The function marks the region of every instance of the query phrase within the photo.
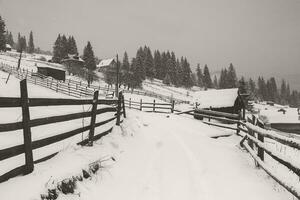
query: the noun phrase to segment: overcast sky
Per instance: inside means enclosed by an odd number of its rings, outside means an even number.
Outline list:
[[[193,67],[198,63],[202,66],[207,63],[212,71],[228,66],[231,61],[240,75],[252,76],[264,75],[282,77],[294,74],[300,75],[300,0],[163,0],[134,0],[128,1],[122,0],[0,0],[0,15],[5,19],[8,29],[13,32],[16,40],[17,31],[28,37],[29,31],[33,29],[35,44],[46,50],[51,50],[58,33],[70,34],[75,36],[80,52],[89,39],[94,47],[95,54],[100,58],[112,57],[117,53],[122,54],[126,50],[130,57],[134,56],[138,47],[146,44],[152,49],[169,50],[173,51],[179,56],[186,56]]]

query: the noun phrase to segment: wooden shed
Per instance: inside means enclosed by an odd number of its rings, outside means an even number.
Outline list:
[[[65,81],[66,74],[66,70],[62,68],[53,66],[49,66],[45,67],[46,66],[40,67],[42,66],[37,66],[37,72],[46,76],[49,76],[54,78],[55,79]]]
[[[239,93],[239,89],[237,88],[234,88],[230,89],[215,89],[203,91],[199,91],[194,93],[194,102],[195,106],[199,109],[206,109],[221,112],[236,114],[240,114],[244,115],[243,110],[244,113],[245,105],[242,98],[242,97]]]

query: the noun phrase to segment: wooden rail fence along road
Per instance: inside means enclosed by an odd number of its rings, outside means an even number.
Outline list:
[[[270,163],[266,163],[265,160],[266,155],[275,162],[298,177],[299,180],[300,176],[300,169],[296,158],[291,158],[280,153],[268,146],[266,142],[280,145],[284,148],[288,148],[292,151],[297,152],[300,150],[300,142],[299,137],[297,137],[292,134],[279,132],[275,130],[266,130],[264,123],[253,115],[252,114],[252,118],[243,119],[241,115],[226,113],[219,112],[208,110],[199,109],[195,110],[190,110],[182,112],[176,114],[186,114],[193,115],[195,118],[200,119],[206,118],[215,120],[215,123],[203,121],[204,123],[215,126],[228,129],[236,130],[237,135],[241,136],[242,140],[240,141],[240,145],[247,150],[253,158],[257,166],[262,168],[271,177],[288,191],[300,200],[300,193],[299,189],[294,184],[284,177],[279,175],[275,172]],[[236,124],[237,128],[228,126],[228,124]],[[216,122],[223,122],[226,124],[216,123]]]
[[[121,115],[126,116],[123,94],[120,91],[118,99],[98,99],[98,91],[94,91],[94,99],[69,99],[35,98],[28,98],[27,85],[26,79],[25,79],[20,82],[20,98],[10,97],[0,97],[0,108],[6,108],[21,107],[22,111],[22,121],[12,123],[0,124],[0,133],[18,130],[23,130],[24,143],[16,146],[0,149],[0,161],[5,162],[4,160],[19,155],[24,154],[25,158],[25,165],[20,166],[0,176],[0,182],[4,181],[21,174],[27,174],[32,172],[34,168],[34,164],[38,163],[55,156],[57,153],[52,154],[34,161],[33,154],[33,150],[58,142],[89,130],[89,136],[76,144],[81,145],[93,145],[93,141],[100,139],[102,136],[106,135],[111,131],[113,127],[101,133],[96,133],[95,129],[116,119],[116,125],[120,125],[121,121]],[[31,128],[39,126],[78,119],[82,119],[85,118],[90,118],[90,124],[85,126],[56,135],[33,141],[31,135]],[[56,116],[46,117],[35,119],[30,119],[30,107],[51,106],[68,106],[71,105],[91,105],[91,111],[87,111]],[[105,113],[112,113],[113,117],[99,122],[95,119]],[[102,105],[102,108],[97,108],[98,105]]]
[[[142,111],[144,108],[144,111],[153,112],[168,112],[168,109],[172,114],[174,111],[174,106],[175,102],[173,99],[172,103],[159,103],[154,100],[152,101],[154,102],[143,102],[141,98],[139,102],[133,101],[132,101],[130,97],[129,100],[124,100],[125,104],[125,106],[131,109],[134,109]]]

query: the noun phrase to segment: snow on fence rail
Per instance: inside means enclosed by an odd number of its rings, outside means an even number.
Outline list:
[[[175,112],[174,111],[174,106],[175,102],[173,99],[172,103],[157,103],[154,99],[153,102],[143,102],[141,98],[140,101],[141,102],[132,101],[130,97],[129,100],[124,100],[125,104],[125,106],[131,109],[136,109],[142,111],[143,109],[143,108],[147,110],[145,111],[161,112],[165,112],[161,110],[170,110],[171,113]]]
[[[0,108],[18,107],[22,107],[22,121],[12,123],[0,124],[0,132],[14,131],[16,130],[23,129],[24,144],[19,145],[2,149],[0,149],[0,161],[25,153],[25,165],[16,168],[0,176],[0,182],[2,182],[21,174],[28,174],[32,172],[34,168],[34,163],[38,163],[48,159],[56,155],[58,152],[36,160],[33,159],[33,150],[58,142],[89,130],[89,136],[76,144],[81,145],[93,145],[93,141],[97,140],[111,132],[112,127],[104,132],[95,135],[95,128],[103,125],[116,119],[116,125],[120,125],[121,121],[120,119],[122,114],[126,118],[126,114],[124,104],[124,98],[121,92],[120,93],[118,99],[112,100],[102,99],[98,99],[98,91],[94,91],[94,99],[58,99],[36,98],[28,98],[27,85],[26,78],[20,82],[21,98],[0,97]],[[33,141],[31,137],[31,128],[34,127],[84,118],[85,117],[90,117],[90,125],[85,126],[53,136]],[[67,106],[69,105],[91,105],[93,110],[82,112],[34,119],[30,119],[30,114],[29,107],[46,106]],[[99,115],[111,112],[117,112],[113,117],[96,123],[96,117]],[[97,109],[97,105],[109,105],[109,107]]]
[[[253,115],[251,120],[248,116],[247,122],[239,122],[239,130],[244,133],[242,141],[240,142],[241,146],[245,148],[250,154],[256,162],[256,164],[266,171],[270,176],[292,194],[300,200],[300,189],[295,186],[282,178],[279,174],[275,172],[273,168],[265,162],[265,153],[278,163],[286,168],[295,174],[300,178],[300,169],[297,165],[299,162],[296,160],[289,157],[281,154],[275,151],[267,145],[266,146],[265,138],[269,139],[296,150],[300,150],[300,141],[294,138],[288,137],[280,134],[275,131],[268,130],[264,129],[264,124],[258,119]]]

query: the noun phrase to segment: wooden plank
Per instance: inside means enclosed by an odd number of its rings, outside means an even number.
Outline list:
[[[125,105],[124,96],[122,92],[122,103],[123,113],[123,117],[126,118],[126,110]]]
[[[24,149],[24,145],[22,144],[23,145],[18,145],[16,146],[3,149],[0,150],[0,161],[1,161],[8,158],[19,155],[25,152]]]
[[[19,107],[21,106],[21,102],[20,98],[6,97],[0,97],[0,107]]]
[[[98,101],[99,91],[96,91],[94,94],[92,109],[91,116],[90,130],[89,133],[89,145],[92,146],[93,144],[92,138],[94,137],[95,124],[96,118],[96,114],[97,116],[96,112],[98,104],[97,103]]]
[[[86,131],[90,129],[90,125],[88,126],[82,127],[57,135],[42,139],[35,141],[32,142],[32,147],[33,149],[37,149],[51,144],[55,143],[68,138],[76,135]]]
[[[34,168],[33,157],[32,151],[32,147],[31,130],[29,125],[30,117],[29,109],[28,100],[27,83],[25,78],[24,80],[20,81],[21,102],[22,108],[22,115],[23,135],[24,140],[25,158],[25,166],[26,166],[25,170],[25,174],[28,174],[32,172]]]
[[[241,117],[237,114],[233,114],[229,113],[220,112],[209,110],[199,109],[195,109],[195,113],[200,114],[208,115],[210,116],[223,117],[231,119],[239,120],[240,118]]]
[[[58,99],[40,98],[33,98],[29,99],[29,106],[33,107],[34,106],[53,106],[70,105],[83,105],[92,104],[92,99]]]
[[[116,125],[119,126],[120,124],[120,118],[121,112],[120,114],[121,110],[121,99],[122,93],[120,92],[118,96],[118,103],[117,112],[117,116]]]
[[[210,125],[212,125],[218,127],[229,129],[234,130],[235,130],[236,132],[237,128],[233,128],[233,127],[226,126],[219,124],[208,122],[203,121],[203,123]]]
[[[92,141],[95,141],[100,139],[104,136],[108,134],[112,131],[113,127],[109,129],[108,130],[96,135],[92,138]],[[89,140],[90,139],[86,139],[82,140],[83,141],[76,143],[79,145],[84,145],[88,144]]]
[[[206,118],[209,118],[221,121],[232,123],[239,123],[239,120],[235,120],[226,118],[219,117],[208,115],[196,113],[187,113],[185,114],[195,115],[193,116],[198,116]]]

